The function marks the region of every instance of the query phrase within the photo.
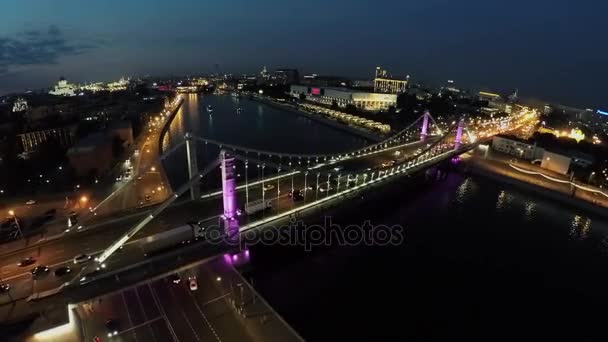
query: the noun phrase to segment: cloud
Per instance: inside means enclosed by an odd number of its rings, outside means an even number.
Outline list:
[[[65,56],[77,55],[96,48],[102,44],[99,40],[80,41],[68,40],[60,29],[56,25],[52,25],[44,30],[29,30],[17,33],[13,36],[0,37],[0,75],[6,74],[12,69],[23,67],[38,65],[51,65],[57,63],[58,59]]]

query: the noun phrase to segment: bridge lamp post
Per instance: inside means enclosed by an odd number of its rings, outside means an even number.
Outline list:
[[[355,177],[355,188],[358,184],[358,181],[359,175],[358,173]]]
[[[278,210],[280,194],[280,173],[281,169],[280,166],[277,170],[277,212]]]
[[[264,163],[261,167],[262,171],[262,201],[265,202],[265,196],[264,179],[264,173],[265,165]]]
[[[340,184],[340,180],[341,174],[338,174],[337,179],[337,188],[336,193],[340,192],[339,191]]]
[[[368,176],[366,172],[363,176],[363,183],[364,185]]]
[[[245,174],[246,188],[245,186],[246,194],[246,204],[248,204],[249,195],[248,186],[248,161],[245,161]]]
[[[319,182],[320,173],[317,173],[316,182],[315,199],[316,201],[318,198]]]
[[[294,174],[292,169],[291,180],[291,190],[293,196],[294,188]],[[291,168],[291,162],[289,162],[290,170]]]
[[[327,179],[327,196],[325,197],[329,196],[330,186],[330,181],[331,173],[329,173]]]
[[[306,200],[306,195],[308,190],[307,187],[307,176],[309,172],[307,171],[305,171],[304,176],[305,176],[304,183],[304,195],[305,199],[303,200]]]

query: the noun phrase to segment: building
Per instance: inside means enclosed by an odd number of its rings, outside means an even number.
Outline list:
[[[549,151],[543,147],[539,147],[534,143],[511,136],[503,136],[499,135],[492,138],[492,149],[522,159],[528,160],[534,163],[539,162],[541,168],[562,174],[567,174],[572,164],[581,165],[589,163],[590,156],[573,152],[565,154]],[[573,157],[576,153],[577,157]],[[573,162],[576,158],[577,162]]]
[[[272,81],[277,84],[288,85],[295,84],[299,83],[299,73],[297,69],[276,69],[271,76]]]
[[[536,146],[533,142],[532,144],[527,141],[511,136],[503,136],[499,135],[492,138],[492,148],[497,151],[520,158],[532,161],[542,158],[543,152],[544,154],[544,149]]]
[[[109,137],[102,133],[96,133],[86,137],[68,150],[67,155],[69,162],[71,166],[79,177],[92,176],[98,176],[108,171],[111,167],[113,158],[112,149],[112,141]]]
[[[131,122],[127,121],[119,121],[113,123],[109,128],[109,133],[112,137],[116,137],[120,139],[125,147],[132,145],[134,140],[133,136],[133,132]]]
[[[76,95],[75,90],[76,90],[76,86],[72,84],[69,84],[66,79],[62,77],[54,87],[54,88],[49,91],[49,94],[57,96],[74,96]]]
[[[298,98],[303,94],[308,101],[329,105],[335,104],[339,107],[344,108],[349,105],[353,105],[361,110],[374,111],[386,110],[392,106],[396,106],[397,100],[397,95],[393,94],[383,94],[364,92],[342,88],[318,87],[310,87],[302,85],[292,85],[290,89],[290,96]]]
[[[478,95],[478,99],[481,101],[487,101],[491,107],[492,104],[504,102],[501,96],[498,94],[486,92],[479,92]]]
[[[311,74],[309,75],[305,75],[302,80],[302,84],[310,86],[325,87],[345,87],[349,84],[349,80],[343,77],[338,76],[324,75]]]
[[[573,150],[572,150],[568,152],[568,155],[571,159],[572,164],[585,168],[591,167],[595,162],[595,158],[593,156],[586,153],[581,152]]]
[[[406,92],[409,80],[409,75],[404,78],[394,78],[390,76],[386,70],[381,69],[381,67],[377,67],[374,82],[374,92],[378,93],[382,93],[397,94]]]
[[[22,151],[28,153],[35,151],[38,147],[40,145],[52,139],[56,140],[62,147],[69,147],[74,144],[76,131],[76,125],[65,127],[24,133],[18,135],[21,145]]]
[[[17,98],[13,105],[12,112],[15,113],[23,112],[27,111],[28,107],[27,101],[24,99],[20,97],[18,98]]]
[[[544,151],[542,158],[541,164],[541,168],[549,170],[558,173],[563,174],[567,174],[570,168],[571,158],[554,152]]]

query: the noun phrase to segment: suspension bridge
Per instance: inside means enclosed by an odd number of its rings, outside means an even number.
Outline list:
[[[418,172],[470,150],[494,135],[516,130],[536,120],[536,112],[523,109],[517,113],[500,119],[476,120],[463,118],[441,128],[428,111],[408,126],[383,141],[348,152],[328,154],[292,154],[254,149],[213,140],[187,133],[182,141],[169,148],[163,149],[155,163],[161,163],[185,147],[188,175],[189,180],[174,189],[172,194],[103,251],[96,259],[97,263],[104,266],[108,259],[128,241],[178,199],[188,193],[193,201],[214,196],[221,197],[221,206],[219,215],[225,235],[233,237],[303,211],[313,209],[328,202],[344,200],[350,194],[365,191],[370,188],[398,177]],[[249,202],[258,200],[269,201],[271,208],[260,215],[240,215]],[[200,148],[215,151],[217,157],[200,168],[197,153]],[[204,180],[221,182],[221,189],[201,195],[200,185]],[[92,215],[108,201],[123,190],[119,188],[91,211]],[[297,190],[302,192],[303,198],[300,202],[289,197]],[[142,172],[147,171],[148,165],[142,168]]]

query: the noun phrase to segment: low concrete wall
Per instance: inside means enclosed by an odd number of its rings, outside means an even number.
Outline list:
[[[296,114],[306,117],[310,119],[343,131],[353,134],[373,142],[379,142],[385,139],[382,135],[371,132],[366,130],[360,129],[347,125],[338,122],[318,115],[313,114],[294,108],[290,106],[284,105],[255,96],[252,96],[251,99],[258,101],[271,106],[295,113]]]

